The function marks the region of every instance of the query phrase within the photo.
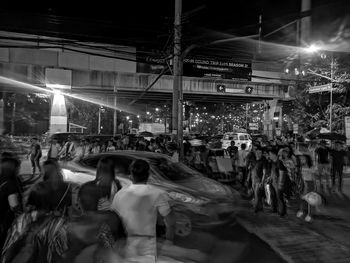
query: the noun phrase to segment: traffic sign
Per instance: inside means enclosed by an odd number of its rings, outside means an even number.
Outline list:
[[[299,130],[299,128],[298,124],[293,124],[293,132],[294,134],[298,134]]]
[[[225,85],[221,84],[219,85],[217,85],[217,92],[223,93],[227,90],[226,89]]]
[[[315,86],[309,88],[309,92],[310,94],[315,93],[319,93],[324,92],[331,91],[331,84],[327,84],[323,85]]]
[[[253,90],[253,87],[249,86],[247,86],[245,90],[247,94],[251,94]]]
[[[259,127],[258,123],[249,123],[249,129],[252,130],[258,130],[259,128]]]

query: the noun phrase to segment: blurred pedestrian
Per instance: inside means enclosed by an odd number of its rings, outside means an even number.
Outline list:
[[[101,152],[101,148],[99,144],[99,141],[97,140],[96,139],[93,143],[93,145],[91,151],[92,154],[97,154]]]
[[[111,140],[109,140],[107,145],[106,152],[111,152],[116,151],[116,147],[113,145],[113,141]]]
[[[128,135],[126,134],[125,134],[122,140],[123,148],[123,150],[128,150],[129,145],[130,143],[130,139]]]
[[[28,156],[30,159],[32,167],[32,175],[34,176],[36,172],[36,169],[38,169],[39,173],[41,172],[40,161],[41,156],[42,158],[42,153],[41,148],[39,142],[37,138],[32,138],[32,142],[31,149],[29,156]]]
[[[327,188],[330,188],[329,173],[329,150],[327,146],[326,145],[326,141],[322,140],[320,143],[319,147],[316,148],[315,152],[317,165],[318,175],[317,179],[319,180],[320,187],[320,191],[324,191],[323,184],[323,176],[325,176],[326,184]]]
[[[254,202],[253,206],[254,208],[254,212],[256,213],[263,210],[263,205],[264,183],[266,175],[267,165],[267,161],[263,155],[262,152],[262,148],[258,147],[255,152],[256,157],[253,163],[251,169],[252,183],[254,194]]]
[[[241,149],[238,150],[238,156],[237,161],[238,173],[241,175],[240,182],[243,185],[241,186],[245,186],[245,184],[247,177],[246,160],[247,162],[246,158],[248,154],[247,150],[246,149],[246,144],[244,143],[242,144],[241,145]]]
[[[101,193],[101,197],[98,204],[98,210],[109,210],[111,206],[113,199],[115,195],[122,187],[119,181],[115,175],[115,167],[112,159],[108,158],[103,158],[99,160],[99,161],[97,166],[95,184],[100,189]]]
[[[22,209],[22,203],[21,188],[19,184],[17,179],[20,167],[20,161],[14,158],[10,157],[4,157],[1,159],[0,170],[0,209],[1,213],[0,220],[0,252],[5,241],[8,229],[9,229],[14,219],[16,214],[20,213]]]
[[[330,151],[330,155],[332,160],[332,190],[334,193],[335,189],[335,185],[336,177],[338,177],[338,189],[339,193],[342,193],[343,179],[343,170],[346,159],[346,154],[345,150],[342,149],[342,144],[339,140],[335,142],[335,148]]]
[[[169,242],[172,242],[174,237],[174,218],[171,212],[170,201],[168,194],[164,191],[152,185],[147,184],[150,168],[148,163],[143,160],[135,160],[132,164],[130,170],[133,184],[117,193],[113,201],[112,207],[121,217],[128,235],[127,239],[126,256],[130,258],[137,256],[143,256],[142,262],[156,262],[157,255],[156,234],[156,225],[158,212],[165,219],[166,231],[166,237]]]
[[[228,150],[226,150],[230,157],[232,164],[234,172],[235,170],[236,172],[236,163],[238,156],[238,148],[239,147],[235,146],[235,141],[231,141],[231,145],[226,149]]]
[[[69,135],[67,138],[67,140],[61,150],[59,154],[59,158],[67,161],[71,159],[71,154],[74,150],[74,144],[72,142],[72,137]]]
[[[299,197],[300,199],[299,209],[296,216],[299,218],[301,218],[305,216],[305,221],[309,222],[313,219],[312,218],[311,210],[307,203],[303,198],[306,194],[310,192],[315,190],[314,175],[313,165],[312,158],[309,154],[304,154],[297,156],[300,160],[301,168],[301,173],[303,181],[303,191],[301,192]]]
[[[71,153],[71,158],[73,162],[77,162],[81,160],[84,156],[84,143],[83,141],[73,140],[74,149]]]
[[[287,190],[288,184],[288,175],[287,168],[284,166],[282,161],[278,159],[278,152],[274,149],[269,149],[269,156],[271,161],[270,164],[269,171],[272,182],[272,190],[271,194],[272,202],[272,206],[273,212],[277,212],[281,217],[285,216],[286,212],[287,212],[286,208],[286,204],[284,196]]]
[[[47,158],[48,159],[58,160],[60,149],[61,151],[61,147],[56,138],[53,138],[50,145],[48,153]]]

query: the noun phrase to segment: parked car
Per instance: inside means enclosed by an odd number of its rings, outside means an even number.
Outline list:
[[[72,162],[62,163],[63,168],[62,171],[66,181],[79,185],[95,179],[96,169],[99,160],[103,157],[108,157],[113,159],[115,164],[122,167],[124,171],[129,171],[130,164],[136,159],[142,159],[147,161],[150,165],[150,177],[148,183],[154,185],[167,191],[173,203],[173,207],[176,218],[176,236],[183,237],[190,235],[193,229],[199,229],[206,230],[211,227],[220,226],[225,222],[234,220],[234,202],[235,200],[233,192],[230,188],[204,176],[198,172],[180,163],[175,163],[171,159],[164,155],[150,152],[117,151],[112,153],[106,153],[88,156],[79,162]],[[116,174],[123,187],[130,185],[129,175],[124,175]]]
[[[222,147],[223,149],[227,149],[231,144],[231,141],[235,141],[235,147],[236,145],[239,149],[241,145],[241,144],[245,143],[247,146],[247,150],[250,150],[252,146],[252,140],[251,136],[247,133],[242,133],[228,132],[230,133],[225,133],[222,140]]]

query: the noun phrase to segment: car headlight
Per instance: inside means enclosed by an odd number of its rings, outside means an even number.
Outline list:
[[[200,205],[207,203],[209,201],[201,198],[196,198],[192,196],[185,194],[177,192],[168,192],[169,196],[174,200],[179,201],[186,203],[188,203]]]

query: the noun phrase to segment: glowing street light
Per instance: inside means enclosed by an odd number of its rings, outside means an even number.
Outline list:
[[[305,48],[305,51],[308,53],[315,53],[319,51],[320,49],[320,47],[314,44],[310,45],[309,47]]]
[[[126,118],[128,121],[130,117],[128,116],[126,116]]]
[[[159,108],[155,108],[155,109],[158,113],[159,109]]]
[[[140,118],[140,115],[137,115],[137,118]]]

